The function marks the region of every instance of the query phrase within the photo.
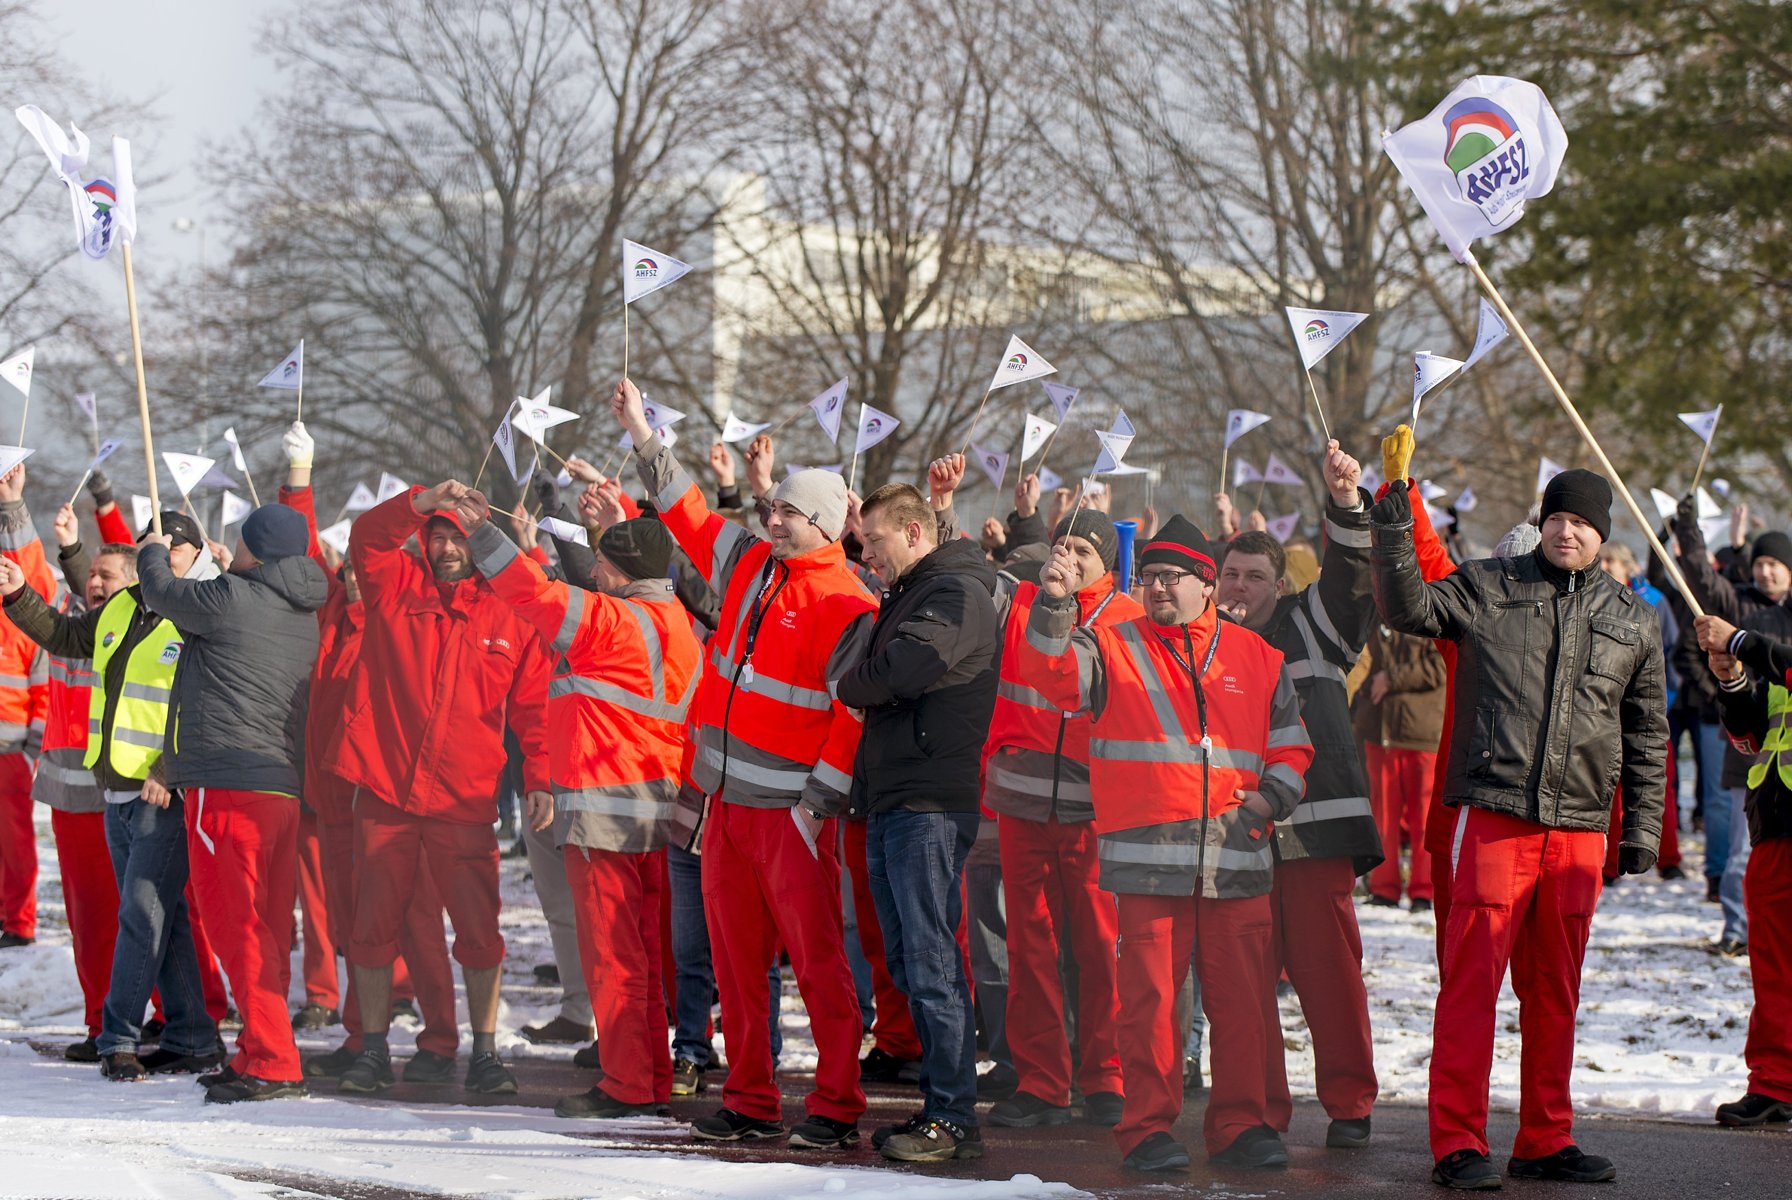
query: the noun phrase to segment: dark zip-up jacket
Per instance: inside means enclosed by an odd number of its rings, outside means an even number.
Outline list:
[[[1733,639],[1730,649],[1747,670],[1744,678],[1735,685],[1720,684],[1719,699],[1722,722],[1734,750],[1747,762],[1759,754],[1769,728],[1768,697],[1770,684],[1792,689],[1792,614],[1781,605],[1752,615],[1746,628]],[[1792,792],[1782,780],[1777,770],[1769,770],[1758,787],[1750,788],[1744,802],[1751,846],[1765,840],[1792,838]]]

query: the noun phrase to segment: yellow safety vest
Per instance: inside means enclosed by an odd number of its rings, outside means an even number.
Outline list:
[[[1759,787],[1766,779],[1770,768],[1776,770],[1783,785],[1792,790],[1792,762],[1788,761],[1785,752],[1792,751],[1792,693],[1778,683],[1769,686],[1768,704],[1769,726],[1761,749],[1747,775],[1747,785],[1751,790]]]
[[[183,643],[182,636],[170,621],[162,618],[130,652],[118,697],[97,696],[90,710],[88,742],[83,764],[90,769],[98,763],[103,743],[110,745],[109,767],[122,778],[144,779],[162,753],[174,678]],[[102,610],[96,630],[92,663],[97,685],[104,692],[108,662],[122,645],[140,606],[136,597],[127,589],[116,593]],[[111,703],[112,719],[109,739],[102,727],[108,699]]]

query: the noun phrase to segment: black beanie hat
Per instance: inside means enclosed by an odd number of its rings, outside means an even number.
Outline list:
[[[1117,528],[1110,517],[1096,509],[1077,509],[1059,521],[1052,538],[1054,545],[1068,536],[1079,536],[1091,543],[1097,551],[1105,567],[1111,572],[1117,561]]]
[[[673,548],[673,539],[661,521],[650,517],[639,517],[616,523],[604,531],[598,539],[597,547],[607,560],[634,580],[667,579]]]
[[[1792,568],[1792,537],[1781,531],[1768,531],[1758,536],[1751,545],[1750,564],[1763,557],[1770,557]]]
[[[1610,511],[1612,492],[1609,482],[1602,476],[1584,469],[1573,469],[1557,474],[1545,487],[1539,518],[1540,522],[1559,512],[1566,512],[1584,519],[1596,529],[1602,541],[1609,539],[1611,523]]]
[[[1157,564],[1171,565],[1192,572],[1205,583],[1213,584],[1217,577],[1217,566],[1209,543],[1198,527],[1178,513],[1171,517],[1139,554],[1137,570],[1142,572],[1146,567]]]
[[[176,511],[163,511],[161,515],[162,533],[169,537],[173,545],[185,544],[202,551],[206,548],[204,538],[196,521],[184,513]],[[154,524],[146,526],[139,535],[139,542],[154,531]]]
[[[261,562],[271,562],[282,558],[305,556],[309,548],[309,528],[304,516],[295,509],[282,504],[261,505],[251,512],[240,527],[240,537],[251,555]]]

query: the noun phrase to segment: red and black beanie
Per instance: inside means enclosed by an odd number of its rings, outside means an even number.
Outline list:
[[[1168,565],[1192,572],[1205,583],[1212,585],[1217,579],[1217,567],[1208,540],[1198,527],[1178,513],[1168,520],[1138,554],[1138,570],[1157,564]]]

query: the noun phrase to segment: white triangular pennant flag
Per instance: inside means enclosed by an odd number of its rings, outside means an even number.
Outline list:
[[[1541,493],[1550,481],[1557,475],[1563,472],[1564,468],[1546,456],[1541,458],[1537,478],[1536,490]]]
[[[1247,460],[1239,459],[1234,463],[1232,484],[1235,488],[1249,483],[1262,482],[1264,478],[1262,472]]]
[[[204,474],[199,483],[200,486],[230,490],[238,489],[241,485],[235,479],[215,465]]]
[[[304,343],[302,339],[297,347],[277,366],[266,374],[259,383],[258,387],[296,390],[302,388]]]
[[[751,423],[740,420],[731,411],[726,418],[721,436],[723,443],[738,444],[749,441],[770,427],[771,423]]]
[[[1438,509],[1429,515],[1434,528],[1443,529],[1448,529],[1456,524],[1456,519],[1445,509]]]
[[[1228,414],[1223,446],[1228,449],[1244,435],[1268,422],[1271,418],[1269,414],[1243,409],[1231,409]]]
[[[678,436],[671,423],[654,428],[653,433],[664,447],[669,448],[674,447],[678,441]],[[617,445],[624,449],[633,449],[634,442],[631,434],[625,431],[620,437]],[[680,420],[684,419],[682,414],[678,414]]]
[[[690,271],[690,266],[682,261],[638,243],[625,239],[622,244],[623,301],[626,305],[677,280]]]
[[[1295,512],[1272,519],[1267,522],[1267,531],[1281,543],[1286,543],[1296,530],[1299,522],[1300,514]]]
[[[247,464],[237,436],[234,427],[227,427],[222,436],[231,449],[233,463],[236,469],[247,474],[248,470]]]
[[[1371,464],[1365,463],[1361,468],[1359,483],[1360,487],[1367,490],[1373,495],[1378,491],[1384,481],[1378,468]]]
[[[1730,494],[1732,486],[1730,482],[1726,479],[1720,478],[1714,478],[1710,485],[1713,492],[1727,499]]]
[[[549,516],[545,516],[540,519],[539,524],[542,530],[558,540],[589,546],[589,534],[584,526]]]
[[[1272,453],[1269,457],[1262,477],[1265,482],[1273,484],[1287,484],[1298,485],[1304,482],[1301,477]]]
[[[1715,409],[1701,412],[1679,413],[1679,419],[1709,446],[1722,410],[1722,405]]]
[[[4,477],[33,454],[35,450],[27,448],[0,444],[0,477]]]
[[[1054,491],[1063,485],[1064,481],[1056,472],[1047,467],[1042,466],[1037,473],[1039,477],[1042,492]]]
[[[847,389],[848,380],[844,377],[807,403],[829,439],[830,445],[837,442]]]
[[[1674,518],[1678,509],[1678,501],[1675,496],[1659,488],[1650,488],[1650,495],[1661,518],[1667,520]]]
[[[128,142],[113,138],[114,176],[121,182],[119,187],[104,178],[85,179],[90,143],[88,137],[71,123],[67,134],[33,104],[15,109],[15,115],[41,147],[70,194],[79,248],[90,260],[103,260],[119,234],[127,242],[134,239],[136,221],[133,180]]]
[[[349,498],[342,508],[345,513],[359,513],[369,510],[379,503],[379,499],[374,492],[363,482],[357,482]]]
[[[1471,487],[1465,487],[1459,494],[1451,507],[1455,508],[1460,513],[1468,513],[1473,511],[1478,503],[1478,498]]]
[[[382,503],[408,491],[409,487],[408,483],[396,476],[386,472],[382,472],[376,491],[376,502]]]
[[[1428,479],[1423,479],[1420,484],[1420,496],[1428,504],[1447,494],[1446,489]]]
[[[114,135],[112,144],[115,193],[115,202],[111,214],[118,239],[125,245],[134,245],[137,228],[136,202],[133,164],[128,140]]]
[[[492,436],[493,443],[500,452],[513,481],[519,479],[516,454],[515,437],[510,421],[511,416],[516,407],[514,400],[498,424]]]
[[[1109,431],[1096,433],[1100,446],[1100,450],[1091,474],[1099,475],[1113,472],[1119,468],[1134,439],[1130,436]]]
[[[1071,406],[1079,393],[1079,389],[1065,384],[1046,381],[1042,381],[1042,387],[1053,407],[1057,420],[1060,425],[1065,421]]]
[[[1370,314],[1345,311],[1286,307],[1286,313],[1305,368],[1309,370],[1337,346]]]
[[[1110,477],[1117,476],[1129,476],[1148,475],[1152,473],[1153,468],[1140,465],[1123,463],[1110,470],[1101,473]]]
[[[657,431],[677,424],[686,419],[687,413],[654,402],[644,392],[642,396],[643,414],[650,427]]]
[[[861,403],[861,411],[855,447],[855,454],[861,454],[886,438],[895,430],[900,423],[898,419],[873,407]]]
[[[97,407],[96,394],[91,392],[82,392],[73,394],[73,403],[87,418],[91,424],[97,425]]]
[[[1028,414],[1025,419],[1022,439],[1021,458],[1023,462],[1032,457],[1041,449],[1059,426],[1040,417]]]
[[[1510,330],[1494,305],[1484,296],[1480,301],[1480,309],[1474,346],[1469,356],[1463,364],[1462,370],[1470,368],[1489,352],[1510,336]]]
[[[1002,451],[996,451],[981,445],[972,443],[972,451],[978,464],[995,487],[999,489],[1003,486],[1010,457],[1009,453]]]
[[[335,550],[337,554],[347,558],[350,542],[351,520],[343,519],[324,529],[318,531],[317,535],[319,542]]]
[[[1425,395],[1462,368],[1464,364],[1459,360],[1422,351],[1414,355],[1414,383],[1411,416],[1411,421],[1416,424],[1422,401]]]
[[[1109,432],[1117,436],[1126,438],[1129,443],[1136,437],[1136,429],[1123,410],[1116,410],[1116,418]]]
[[[1012,335],[1000,363],[989,385],[989,391],[1035,379],[1055,373],[1056,368],[1028,346],[1016,335]]]
[[[538,442],[544,441],[547,433],[557,426],[579,419],[580,414],[535,400],[525,400],[518,398],[517,412],[511,421],[518,431]]]
[[[131,498],[134,522],[135,527],[139,530],[144,530],[149,528],[154,515],[154,507],[150,498],[140,495],[133,494]]]
[[[123,443],[122,439],[107,439],[100,444],[87,469],[89,473],[94,471],[108,459]]]
[[[215,464],[215,460],[203,456],[163,451],[162,457],[181,495],[185,498],[202,481]]]
[[[232,492],[227,492],[222,496],[220,522],[221,526],[235,525],[254,511],[254,505]]]
[[[573,481],[570,472],[563,467],[556,476],[556,485],[561,488],[565,488],[570,487]]]
[[[29,347],[0,363],[0,379],[3,379],[27,397],[29,396],[33,374],[35,349],[34,345]]]
[[[1697,508],[1699,519],[1705,521],[1722,516],[1722,508],[1712,496],[1704,487],[1700,487],[1697,492]]]

